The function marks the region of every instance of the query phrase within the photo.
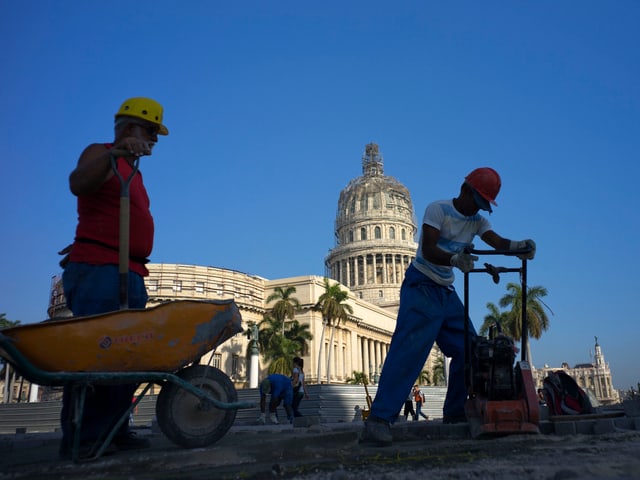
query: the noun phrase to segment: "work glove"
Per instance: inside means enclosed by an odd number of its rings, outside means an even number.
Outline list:
[[[454,254],[451,258],[450,262],[452,266],[459,268],[462,272],[467,273],[474,268],[474,262],[478,260],[480,257],[462,252],[460,253]]]
[[[521,250],[527,248],[531,250],[524,254],[517,255],[517,257],[523,260],[533,260],[535,256],[536,246],[535,242],[531,239],[525,239],[527,240],[515,241],[511,240],[510,246],[510,250]]]

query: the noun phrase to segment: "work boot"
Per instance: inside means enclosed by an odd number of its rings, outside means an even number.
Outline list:
[[[443,424],[450,424],[467,423],[467,419],[465,415],[457,415],[449,416],[445,415],[443,418]]]
[[[149,448],[151,445],[150,440],[146,438],[138,437],[135,432],[127,432],[126,434],[117,436],[113,439],[112,444],[116,446],[119,451],[137,450]]]
[[[82,460],[92,458],[100,447],[93,441],[81,441],[77,452],[78,460]],[[60,445],[59,450],[59,457],[64,460],[72,460],[72,448],[70,444],[63,440]],[[119,450],[112,444],[107,446],[102,454],[104,456],[110,455],[115,453]]]
[[[365,423],[364,428],[359,440],[359,443],[367,443],[374,444],[378,446],[387,446],[391,445],[393,438],[391,431],[391,427],[389,423],[381,419],[375,417],[369,416]]]

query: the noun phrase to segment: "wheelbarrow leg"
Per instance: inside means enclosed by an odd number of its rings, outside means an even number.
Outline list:
[[[79,462],[79,454],[82,423],[82,419],[84,414],[84,408],[86,395],[87,385],[81,385],[73,384],[71,387],[72,396],[73,400],[72,404],[71,421],[71,425],[73,429],[73,440],[71,450],[71,458],[73,462]]]
[[[76,432],[76,436],[74,436],[74,451],[72,455],[73,461],[77,463],[82,462],[86,462],[95,460],[102,456],[110,445],[124,423],[128,420],[131,413],[146,394],[153,384],[148,382],[143,390],[131,404],[127,410],[120,416],[114,425],[106,429],[94,443],[89,454],[85,457],[79,458],[77,454],[79,449],[79,429]],[[77,423],[80,427],[81,425],[83,410],[83,403],[79,410],[80,416]],[[81,397],[85,398],[87,386],[83,386],[82,389]],[[78,446],[78,451],[75,447],[76,443]]]
[[[148,383],[143,390],[131,404],[128,409],[124,412],[115,424],[109,431],[104,441],[98,440],[96,443],[99,447],[91,459],[92,460],[96,459],[102,456],[115,437],[118,432],[124,423],[128,421],[131,413],[146,394],[151,387],[152,383]]]

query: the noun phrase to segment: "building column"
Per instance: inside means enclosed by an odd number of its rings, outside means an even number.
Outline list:
[[[359,353],[359,339],[358,335],[355,331],[351,331],[349,337],[350,340],[349,345],[349,364],[348,369],[349,375],[354,371],[359,371],[358,363]]]
[[[374,381],[373,380],[373,376],[376,372],[376,358],[375,345],[375,341],[369,338],[368,343],[369,357],[369,361],[368,370],[370,374],[370,382]]]
[[[377,281],[377,255],[376,253],[372,253],[372,257],[373,279],[373,283],[375,286],[378,282]]]

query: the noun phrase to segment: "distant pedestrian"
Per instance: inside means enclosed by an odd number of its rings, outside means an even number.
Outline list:
[[[259,424],[266,424],[266,415],[267,395],[271,395],[269,403],[269,419],[272,424],[279,424],[276,411],[281,402],[282,402],[286,411],[287,419],[291,424],[293,417],[293,411],[292,407],[293,393],[291,378],[281,374],[271,374],[261,382],[259,389],[260,395],[260,407],[261,413],[257,420]]]
[[[414,385],[413,390],[413,396],[416,403],[416,408],[415,421],[419,420],[420,415],[428,421],[428,417],[422,412],[422,407],[425,401],[425,397],[419,388],[418,385]]]
[[[134,426],[134,414],[137,414],[138,412],[138,406],[136,405],[135,407],[131,409],[129,416],[129,424],[130,426]],[[132,404],[135,404],[137,399],[135,396],[132,399]]]
[[[417,420],[417,416],[413,405],[413,393],[409,392],[407,399],[405,400],[404,409],[404,416],[407,421],[409,414],[411,414],[412,418],[413,421]]]
[[[294,357],[293,362],[292,376],[291,378],[293,390],[293,402],[292,404],[294,417],[301,417],[302,415],[299,411],[299,406],[302,398],[309,399],[309,396],[306,388],[304,371],[303,368],[304,363],[301,357]]]

